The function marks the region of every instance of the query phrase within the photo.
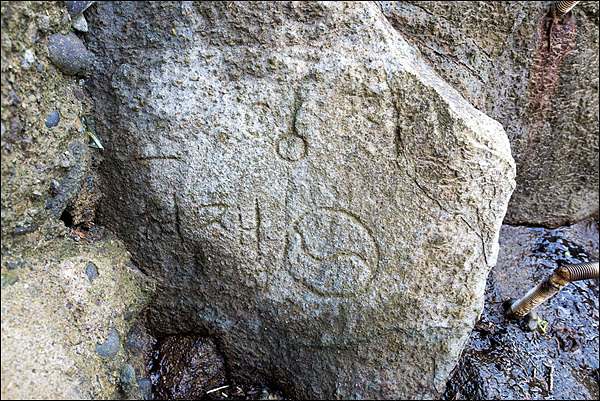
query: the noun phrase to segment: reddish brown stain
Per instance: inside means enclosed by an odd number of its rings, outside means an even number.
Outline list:
[[[542,18],[538,31],[538,45],[532,69],[532,76],[534,84],[530,94],[530,104],[531,130],[525,155],[529,155],[536,145],[537,134],[547,117],[547,112],[551,103],[557,82],[561,65],[566,54],[572,49],[577,33],[575,18],[569,12],[567,15],[554,19],[548,14]]]

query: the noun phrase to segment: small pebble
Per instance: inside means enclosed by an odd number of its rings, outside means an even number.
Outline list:
[[[46,15],[40,18],[38,22],[38,28],[43,31],[48,31],[50,28],[50,17]]]
[[[1,288],[5,288],[6,286],[15,284],[18,280],[18,277],[14,277],[10,276],[8,277],[2,278],[1,283]]]
[[[18,226],[20,227],[15,228],[13,232],[14,235],[21,235],[26,233],[30,230],[28,228],[23,226]]]
[[[137,381],[138,386],[140,390],[141,395],[144,400],[152,400],[151,383],[150,379],[146,379],[141,379]]]
[[[92,281],[99,276],[98,275],[97,269],[95,265],[91,263],[89,263],[86,268],[86,274],[89,280]]]
[[[23,263],[24,262],[19,263],[15,262],[8,262],[7,264],[7,268],[10,270],[18,268],[21,264],[22,267]]]
[[[42,72],[44,68],[44,64],[43,63],[39,63],[37,67],[37,72],[40,73]]]
[[[50,190],[53,195],[57,195],[60,191],[60,184],[56,179],[52,179],[50,182]]]
[[[23,58],[22,67],[26,69],[29,69],[32,64],[35,60],[35,58],[32,50],[30,49],[26,49],[23,55]]]
[[[15,93],[16,94],[12,94],[12,98],[13,98],[11,105],[14,106],[18,106],[22,101],[20,97]]]
[[[133,390],[135,383],[135,372],[133,367],[129,364],[125,364],[120,371],[120,383],[122,388],[125,393],[129,393]]]
[[[48,128],[50,128],[58,125],[60,118],[59,114],[56,110],[51,112],[46,121],[45,124]]]
[[[107,357],[111,357],[115,356],[118,352],[120,347],[120,337],[116,329],[112,328],[112,329],[107,338],[103,344],[96,344],[96,350],[100,356]]]
[[[91,64],[92,54],[86,48],[82,41],[72,32],[67,35],[55,34],[50,37],[47,45],[49,53],[49,57],[53,64],[57,66],[62,72],[68,75],[72,75],[85,74]]]
[[[534,332],[537,329],[539,320],[538,313],[535,311],[530,311],[521,321],[523,329]]]
[[[72,25],[75,30],[82,32],[88,32],[88,25],[86,20],[83,14],[80,14],[79,16],[75,18],[75,20]]]
[[[65,12],[62,17],[61,20],[61,25],[66,25],[69,20],[69,14],[66,12]]]

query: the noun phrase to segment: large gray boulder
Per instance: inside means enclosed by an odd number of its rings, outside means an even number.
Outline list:
[[[598,217],[599,197],[599,130],[598,65],[599,55],[598,2],[581,2],[566,16],[557,20],[552,29],[551,52],[547,51],[550,19],[547,14],[552,1],[529,2],[525,1],[514,2],[406,1],[399,2],[381,1],[378,5],[391,23],[409,42],[417,47],[436,72],[455,87],[474,106],[501,123],[506,130],[517,166],[517,185],[509,206],[505,222],[513,225],[520,224],[552,227],[571,224],[591,216]]]
[[[105,147],[106,202],[102,212],[102,220],[118,231],[142,269],[156,279],[160,293],[150,313],[155,329],[168,334],[195,332],[214,336],[234,379],[271,381],[302,398],[437,398],[481,310],[486,277],[498,254],[498,234],[514,184],[515,167],[503,126],[475,109],[430,69],[392,27],[374,3],[149,3],[108,2],[99,4],[88,44],[100,61],[95,77],[96,127]]]

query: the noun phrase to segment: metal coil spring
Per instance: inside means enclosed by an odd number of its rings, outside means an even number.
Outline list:
[[[554,295],[571,282],[581,280],[599,278],[599,262],[586,263],[566,265],[556,269],[553,274],[532,289],[519,300],[511,304],[507,312],[508,317],[515,319],[521,319],[538,306]]]
[[[563,266],[569,271],[570,275],[570,281],[575,281],[595,278],[599,278],[599,262],[589,262],[591,263],[586,263],[567,265]]]
[[[557,1],[554,5],[555,10],[560,14],[558,15],[563,15],[567,13],[577,5],[580,1]]]

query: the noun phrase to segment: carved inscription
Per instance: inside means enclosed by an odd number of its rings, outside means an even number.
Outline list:
[[[279,139],[278,144],[277,150],[279,155],[285,160],[294,162],[299,160],[306,156],[307,151],[306,148],[307,148],[305,139],[298,135],[284,135]]]
[[[296,94],[292,112],[292,118],[290,132],[280,137],[277,142],[277,151],[280,157],[287,161],[294,162],[304,158],[307,154],[307,144],[306,140],[298,131],[297,121],[302,103],[300,97]]]
[[[260,254],[260,211],[258,199],[250,205],[240,205],[240,242],[246,256],[252,260],[256,260]]]
[[[292,227],[289,233],[286,254],[286,266],[294,277],[306,287],[318,295],[340,297],[349,296],[366,290],[375,275],[379,259],[379,254],[376,242],[366,226],[361,223],[357,218],[347,211],[325,208],[320,208],[301,217]]]

